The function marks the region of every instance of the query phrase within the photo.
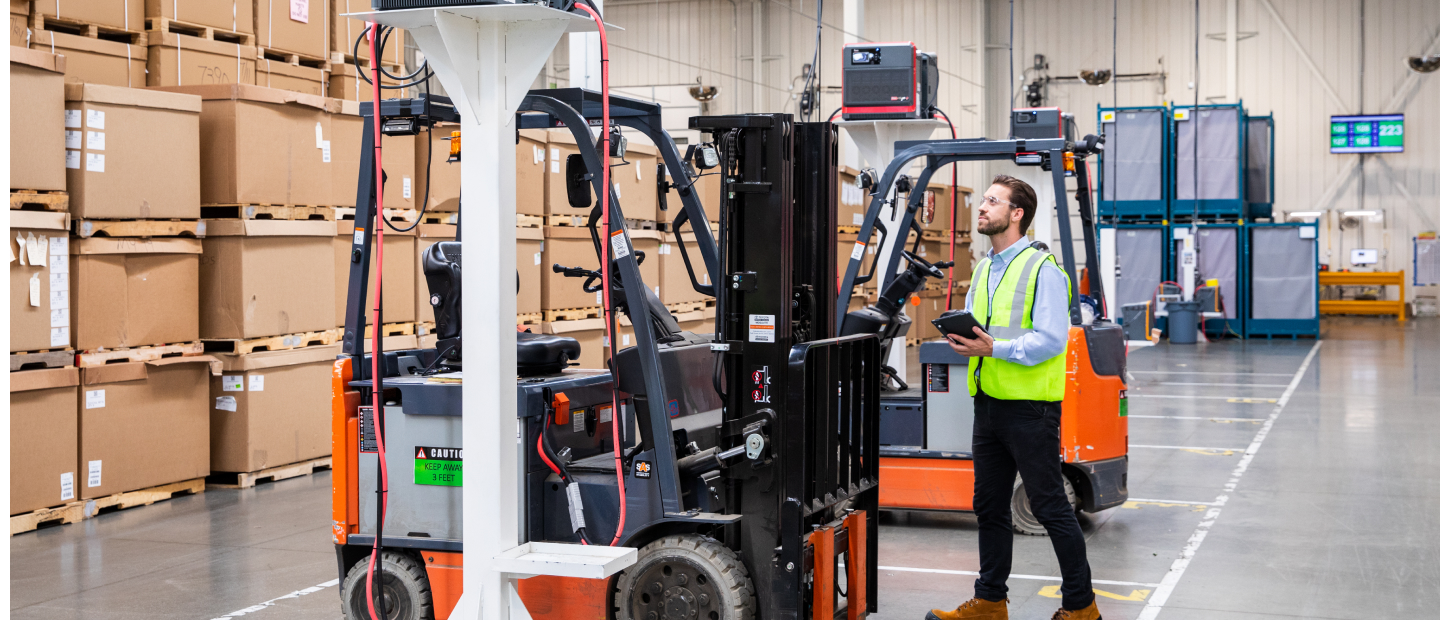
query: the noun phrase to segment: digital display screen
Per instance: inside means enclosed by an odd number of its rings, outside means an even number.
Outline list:
[[[1330,153],[1384,153],[1404,151],[1404,114],[1387,115],[1341,116],[1332,116],[1330,123]]]

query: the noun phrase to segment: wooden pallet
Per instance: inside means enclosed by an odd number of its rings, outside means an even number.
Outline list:
[[[542,311],[544,322],[552,322],[574,320],[580,320],[590,318],[599,318],[601,315],[601,309],[598,305],[594,307],[569,309],[547,309]]]
[[[658,225],[656,221],[650,220],[643,220],[627,218],[625,219],[627,228],[634,230],[658,230]]]
[[[706,301],[692,301],[690,302],[681,302],[665,304],[665,307],[673,314],[680,314],[692,312],[697,312],[706,308]]]
[[[205,350],[202,342],[190,342],[109,350],[85,351],[78,353],[76,365],[83,368],[101,366],[113,363],[142,362],[165,358],[202,355]]]
[[[383,338],[405,335],[412,335],[416,334],[417,323],[413,322],[404,322],[400,323],[391,323],[382,325],[381,334]],[[368,340],[373,338],[373,326],[367,324],[364,338]]]
[[[555,227],[585,227],[588,223],[588,215],[547,215],[545,218],[545,225]]]
[[[243,355],[255,352],[289,350],[312,346],[330,345],[338,341],[343,330],[335,329],[248,339],[208,339],[202,341],[206,353],[222,353]]]
[[[330,470],[332,461],[329,456],[316,459],[264,469],[256,472],[213,472],[206,480],[206,487],[225,489],[246,489],[254,487],[257,483],[274,482],[312,474],[316,471]]]
[[[124,43],[143,47],[147,45],[148,40],[147,33],[108,26],[91,24],[78,20],[36,13],[29,16],[29,25],[32,30],[43,30]]]
[[[435,323],[432,321],[416,322],[416,335],[422,336],[433,333],[435,329]]]
[[[85,502],[85,518],[93,518],[101,514],[141,506],[147,506],[157,502],[171,499],[175,497],[203,493],[206,488],[204,477],[139,490],[120,493]]]
[[[98,236],[105,237],[193,237],[198,238],[204,236],[204,223],[197,220],[102,220],[78,219],[72,221],[72,229],[75,234],[83,238]]]
[[[544,216],[540,216],[523,214],[517,214],[516,218],[516,226],[523,228],[541,228],[544,224],[545,220]]]
[[[531,326],[538,325],[542,322],[544,315],[543,313],[527,313],[525,314],[517,314],[517,325],[527,325]]]
[[[205,219],[282,220],[315,220],[332,221],[335,217],[335,210],[331,207],[296,205],[260,205],[216,204],[216,205],[201,205],[201,217]]]
[[[73,502],[57,507],[47,508],[12,516],[10,532],[11,536],[45,527],[74,523],[85,518],[85,502]]]
[[[386,220],[398,223],[408,223],[412,220],[414,216],[409,214],[415,210],[405,210],[390,208],[384,210]],[[330,207],[332,214],[332,219],[339,221],[354,221],[356,208],[352,207]]]
[[[163,17],[146,18],[146,30],[189,36],[209,40],[237,44],[248,47],[255,45],[255,36],[250,34],[214,28],[209,26],[174,20]]]
[[[75,351],[68,349],[56,349],[42,351],[11,353],[10,358],[10,372],[25,370],[51,368],[61,368],[75,366]]]
[[[12,190],[10,197],[10,210],[68,211],[68,193],[61,191],[29,190]]]
[[[275,62],[281,62],[295,66],[302,66],[327,71],[331,71],[331,64],[328,57],[319,57],[288,52],[271,48],[259,47],[257,51],[257,59]]]

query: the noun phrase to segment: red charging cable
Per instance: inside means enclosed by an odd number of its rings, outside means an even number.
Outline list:
[[[381,331],[381,291],[383,271],[383,177],[380,116],[381,86],[378,61],[374,61],[372,68],[372,113],[375,169],[374,173],[376,206],[373,226],[376,237],[375,245],[377,253],[375,273],[372,358],[372,387],[380,385]],[[375,610],[374,581],[376,563],[381,543],[384,516],[387,510],[388,478],[383,431],[379,423],[383,402],[383,394],[378,390],[372,390],[372,419],[377,445],[380,474],[380,517],[382,521],[377,523],[377,532],[370,555],[366,581],[367,607],[371,620],[380,619]],[[371,58],[378,59],[378,24],[371,20],[369,33]],[[357,221],[357,226],[364,224]]]
[[[604,305],[602,309],[610,345],[610,357],[612,373],[618,372],[618,366],[614,362],[614,355],[617,348],[610,299],[610,245],[611,241],[609,205],[610,181],[610,124],[608,54],[608,45],[604,23],[599,13],[587,4],[578,1],[574,6],[584,11],[595,21],[599,33],[601,62],[602,126],[602,190],[600,200],[602,212],[602,235],[601,253],[603,300]],[[613,390],[612,393],[611,413],[612,433],[619,498],[619,518],[611,545],[617,544],[622,537],[626,520],[626,495],[623,468],[621,464],[621,444],[619,439],[620,409]]]

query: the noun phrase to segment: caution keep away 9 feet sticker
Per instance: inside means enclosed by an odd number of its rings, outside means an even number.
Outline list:
[[[445,486],[463,486],[462,466],[463,449],[416,446],[414,450],[415,454],[415,484],[420,485]]]

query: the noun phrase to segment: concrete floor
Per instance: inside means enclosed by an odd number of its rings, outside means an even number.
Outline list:
[[[1345,318],[1325,320],[1323,340],[1228,341],[1199,346],[1159,346],[1131,352],[1130,504],[1082,519],[1103,615],[1112,620],[1157,616],[1170,619],[1309,618],[1434,618],[1440,602],[1440,521],[1432,513],[1440,506],[1440,408],[1440,321]],[[334,555],[328,537],[329,477],[327,473],[239,491],[212,491],[12,538],[11,612],[16,619],[232,618],[339,619]],[[882,518],[879,620],[919,620],[930,607],[951,607],[970,596],[977,563],[974,516],[965,514],[887,513]],[[1058,606],[1056,562],[1045,538],[1017,537],[1010,611],[1014,619],[1047,619]]]

